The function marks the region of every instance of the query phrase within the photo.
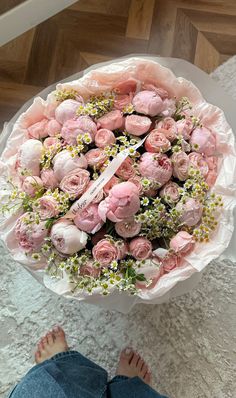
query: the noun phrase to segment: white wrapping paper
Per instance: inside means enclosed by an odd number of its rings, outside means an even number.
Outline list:
[[[70,291],[70,286],[66,276],[60,280],[50,279],[43,270],[44,264],[31,261],[20,251],[14,241],[13,232],[16,219],[19,215],[2,221],[0,231],[2,239],[14,259],[25,266],[36,278],[48,288],[58,294],[71,297],[111,309],[116,309],[125,313],[129,312],[133,305],[140,302],[151,304],[162,303],[172,297],[185,293],[193,288],[200,281],[201,272],[211,260],[220,257],[236,260],[236,256],[231,247],[235,247],[236,239],[228,246],[234,231],[233,209],[236,203],[236,161],[234,137],[232,130],[227,122],[223,111],[215,106],[208,104],[203,98],[200,92],[205,93],[205,98],[210,100],[225,110],[227,118],[236,130],[235,104],[207,75],[186,61],[156,57],[137,56],[96,65],[86,70],[68,78],[69,82],[61,82],[56,87],[60,89],[68,87],[78,90],[85,98],[92,94],[110,90],[117,80],[134,76],[144,82],[147,76],[149,80],[155,80],[157,84],[169,91],[172,96],[180,97],[187,96],[193,104],[193,113],[201,118],[204,124],[216,131],[217,135],[217,149],[222,156],[218,178],[213,190],[222,195],[224,204],[219,225],[212,240],[206,244],[197,244],[194,251],[185,259],[184,265],[163,276],[152,290],[142,292],[137,296],[130,296],[125,293],[119,293],[116,289],[107,297],[102,297],[97,291],[91,296],[78,291],[74,296]],[[4,183],[4,175],[13,172],[17,149],[25,140],[25,133],[32,108],[39,117],[45,113],[45,105],[51,103],[50,112],[45,115],[50,117],[56,106],[53,94],[48,95],[55,87],[51,86],[41,92],[37,98],[28,102],[6,126],[1,136],[0,145],[2,154],[0,162],[1,188]],[[184,79],[184,77],[196,82],[200,90],[190,81]],[[176,77],[172,71],[177,75],[182,77]],[[38,121],[34,119],[31,123]]]

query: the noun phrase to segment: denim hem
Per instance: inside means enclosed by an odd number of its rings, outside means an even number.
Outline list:
[[[62,352],[56,354],[48,360],[55,360],[63,358],[63,357],[74,356],[80,355],[81,354],[77,351],[73,350],[70,350]]]

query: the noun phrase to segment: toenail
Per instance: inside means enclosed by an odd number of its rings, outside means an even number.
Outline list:
[[[128,355],[130,355],[132,351],[130,348],[126,348],[125,350],[125,354]]]

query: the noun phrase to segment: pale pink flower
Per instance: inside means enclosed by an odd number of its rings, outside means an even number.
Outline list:
[[[176,123],[174,119],[170,117],[167,117],[157,123],[156,128],[159,132],[163,133],[167,139],[171,142],[175,140],[177,138],[178,132]]]
[[[54,246],[60,253],[67,254],[74,254],[85,248],[87,243],[88,235],[84,232],[79,230],[70,219],[61,219],[54,224],[51,229],[50,237],[52,242]]]
[[[93,258],[97,261],[99,262],[101,267],[106,267],[110,266],[112,261],[117,260],[118,260],[119,254],[117,245],[113,243],[106,239],[102,239],[94,246],[92,250]]]
[[[171,249],[179,255],[184,255],[189,254],[192,250],[194,246],[194,239],[192,235],[185,231],[179,231],[170,241],[170,249]]]
[[[155,116],[162,112],[163,108],[163,102],[161,97],[154,91],[143,90],[145,91],[141,91],[135,95],[132,102],[134,106],[136,112],[147,115],[154,116]]]
[[[167,203],[172,204],[178,202],[180,196],[179,191],[179,185],[171,181],[168,182],[168,183],[164,185],[159,193],[159,196],[164,199]]]
[[[176,210],[180,212],[181,214],[179,218],[180,223],[184,224],[190,227],[195,225],[201,220],[203,209],[202,204],[196,199],[191,198],[187,198],[184,203],[180,201],[176,206]]]
[[[100,274],[101,274],[101,270],[100,268],[95,266],[93,261],[92,260],[88,260],[82,267],[80,267],[79,271],[79,275],[82,276],[86,276],[94,278],[99,278]]]
[[[39,250],[41,247],[48,233],[46,226],[44,221],[41,221],[37,224],[34,219],[34,214],[27,212],[18,219],[14,228],[15,234],[16,239],[21,249],[23,249],[25,253],[31,252],[35,250]],[[29,216],[31,218],[31,222],[29,223],[25,221],[26,217],[28,220]]]
[[[192,147],[193,150],[199,153],[201,153],[207,156],[213,156],[216,150],[216,140],[215,135],[212,131],[205,127],[198,127],[194,129],[190,138],[190,143]]]
[[[30,174],[35,176],[39,176],[40,172],[40,164],[42,153],[43,147],[42,143],[38,140],[33,139],[29,139],[21,145],[18,152],[17,161],[17,168],[24,169],[22,170],[27,170]]]
[[[86,133],[88,134],[90,139],[91,139],[91,142],[94,141],[94,138],[97,131],[97,126],[89,116],[81,116],[76,119],[72,120],[67,120],[63,125],[61,132],[61,136],[64,138],[65,142],[71,145],[76,145],[77,143],[77,139],[78,135],[82,135],[82,136]]]
[[[100,148],[104,148],[113,144],[117,141],[116,140],[115,136],[111,130],[105,129],[99,129],[96,134],[95,137],[95,145]]]
[[[52,119],[50,120],[49,120],[46,126],[46,131],[48,136],[54,136],[60,134],[62,126],[61,125],[57,120],[53,119]]]
[[[145,148],[147,152],[157,153],[161,152],[162,153],[166,152],[171,148],[171,144],[170,142],[163,133],[159,132],[159,130],[157,129],[155,129],[151,131],[147,138],[145,142]]]
[[[37,176],[27,176],[24,180],[22,186],[22,191],[28,194],[29,196],[34,197],[37,191],[39,191],[43,186],[43,181]]]
[[[137,136],[139,136],[144,134],[147,133],[150,127],[152,122],[151,121],[148,117],[144,116],[134,115],[128,115],[125,119],[125,128],[128,133]]]
[[[86,190],[90,180],[90,173],[86,170],[79,168],[77,168],[68,173],[61,181],[60,184],[60,189],[65,192],[69,194],[70,198],[74,199],[77,198],[83,194]]]
[[[185,152],[181,151],[174,153],[171,157],[171,158],[173,165],[173,176],[177,178],[181,181],[183,181],[187,179],[189,174],[189,164],[190,162],[188,156]]]
[[[102,149],[98,148],[93,148],[95,149],[92,149],[87,152],[86,152],[85,156],[89,166],[92,167],[100,168],[105,163],[108,158],[106,154]]]
[[[71,120],[76,117],[76,113],[77,109],[83,104],[82,96],[80,101],[78,101],[71,99],[66,100],[60,103],[55,110],[55,118],[59,123],[64,124],[67,120]]]
[[[188,156],[190,163],[189,165],[196,169],[200,171],[203,177],[207,177],[206,176],[208,173],[209,169],[207,161],[206,161],[200,153],[195,152],[191,152]]]
[[[110,112],[101,117],[97,120],[97,124],[99,128],[107,129],[109,130],[113,130],[121,128],[123,124],[123,116],[120,110],[114,110]]]
[[[72,159],[71,152],[67,150],[63,150],[56,155],[53,160],[53,170],[57,179],[57,180],[61,181],[68,173],[77,168],[82,168],[86,169],[88,167],[88,163],[85,156],[82,154],[73,158]]]
[[[59,186],[59,182],[55,175],[53,170],[50,168],[48,169],[43,169],[41,172],[41,179],[43,183],[44,187],[52,189],[54,189]]]
[[[133,184],[129,182],[123,182],[112,187],[107,198],[101,202],[100,202],[98,210],[100,216],[105,223],[106,218],[114,222],[118,222],[130,217],[137,213],[140,207],[139,193],[137,187]]]
[[[103,223],[98,213],[98,204],[90,203],[87,207],[80,211],[76,213],[74,220],[75,225],[80,229],[85,232],[93,234],[95,233],[102,227]]]
[[[60,140],[58,138],[54,137],[48,137],[44,140],[43,144],[45,148],[49,148],[53,146],[55,147],[58,144],[60,144]]]
[[[115,176],[113,176],[106,184],[103,188],[104,193],[107,195],[108,195],[110,190],[111,190],[112,187],[121,182],[120,179]]]
[[[163,100],[163,109],[161,113],[162,116],[166,117],[170,117],[175,113],[176,109],[176,100],[167,98]]]
[[[127,157],[122,163],[120,167],[117,170],[115,174],[119,177],[124,180],[128,180],[135,175],[134,162],[130,157]]]
[[[159,187],[163,185],[168,182],[172,174],[172,165],[170,159],[164,154],[157,154],[146,152],[141,156],[141,157],[139,165],[139,170],[141,175],[155,182]]]
[[[39,217],[43,220],[47,220],[46,219],[55,217],[60,213],[57,200],[51,196],[49,195],[45,195],[43,196],[37,200],[36,204],[33,207],[35,211],[39,213]]]
[[[184,139],[185,140],[189,140],[194,127],[193,123],[191,119],[192,118],[183,118],[185,119],[178,120],[176,123],[178,134],[179,135],[181,135]]]
[[[136,221],[135,220],[133,217],[120,222],[115,223],[115,227],[116,233],[120,236],[124,238],[130,238],[135,236],[138,235],[141,229],[141,223]]]
[[[48,133],[46,128],[48,121],[49,120],[45,118],[38,122],[28,127],[28,133],[30,138],[40,139],[48,136]]]
[[[131,256],[132,256],[137,260],[141,261],[151,257],[152,253],[152,243],[147,238],[143,237],[140,237],[132,239],[129,245],[129,249]]]

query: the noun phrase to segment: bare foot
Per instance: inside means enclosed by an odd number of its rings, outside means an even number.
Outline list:
[[[151,381],[151,373],[149,370],[147,365],[140,355],[131,349],[127,348],[121,352],[117,370],[115,375],[121,375],[126,376],[131,378],[137,376],[141,378],[146,384],[150,385]]]
[[[35,353],[35,360],[37,364],[41,363],[46,360],[61,352],[67,351],[69,349],[67,343],[63,329],[59,326],[54,327],[52,331],[48,332],[45,336],[41,338],[37,346],[37,349]]]

